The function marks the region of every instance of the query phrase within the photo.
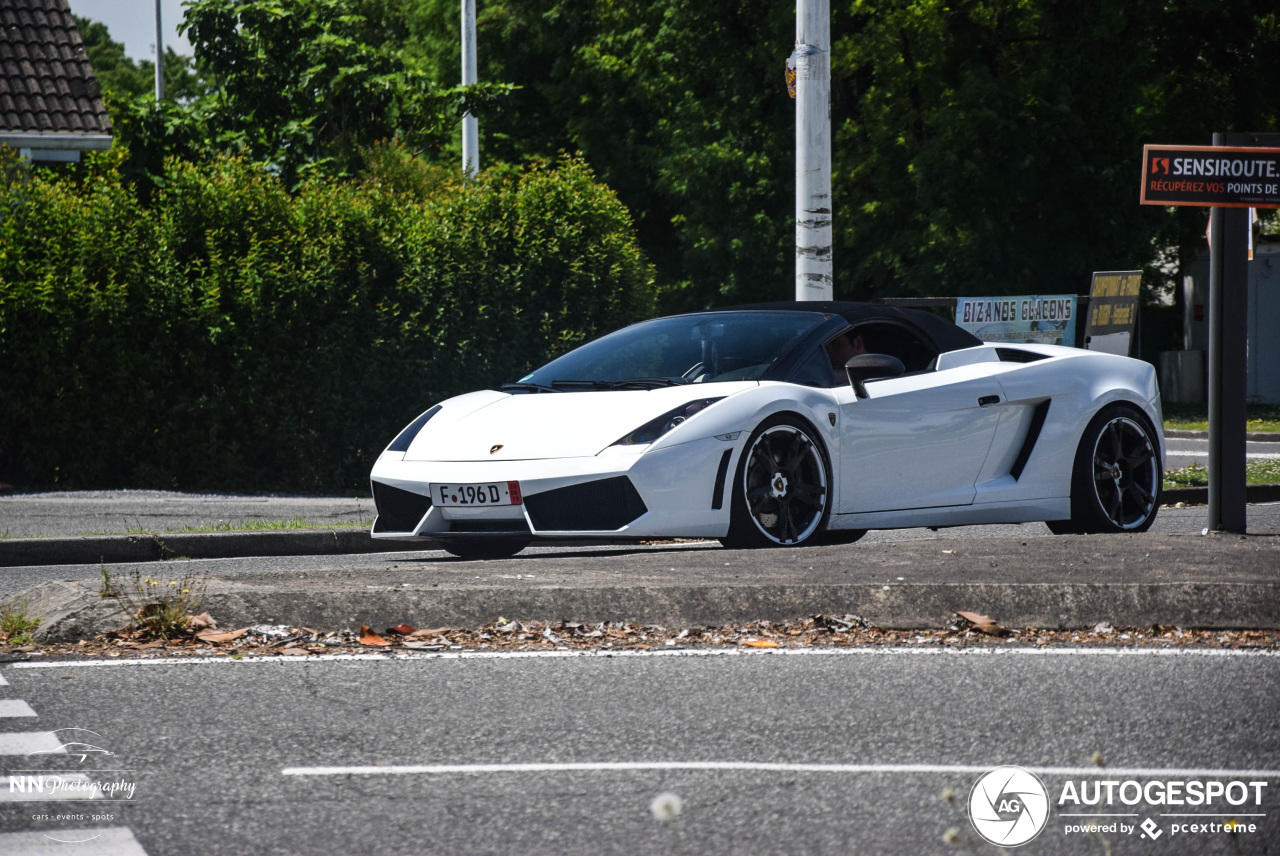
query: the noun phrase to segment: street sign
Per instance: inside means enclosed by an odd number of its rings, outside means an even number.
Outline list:
[[[1132,338],[1139,311],[1139,299],[1142,271],[1121,271],[1117,272],[1094,272],[1092,282],[1089,309],[1085,337],[1085,347],[1090,350],[1106,352],[1122,356],[1132,356]]]
[[[1144,148],[1140,204],[1171,206],[1262,208],[1280,208],[1280,148],[1209,146],[1174,146],[1147,144]]]
[[[1005,297],[963,297],[956,300],[956,324],[984,341],[1002,343],[1028,343],[1075,346],[1077,301],[1075,295],[1025,295]]]

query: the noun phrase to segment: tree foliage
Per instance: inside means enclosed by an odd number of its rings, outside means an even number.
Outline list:
[[[1280,13],[1266,0],[1133,0],[1124,4],[1095,0],[839,0],[832,4],[832,97],[836,294],[842,298],[1084,290],[1091,270],[1145,265],[1166,245],[1189,251],[1203,239],[1203,212],[1141,209],[1136,202],[1143,142],[1207,143],[1213,130],[1277,130],[1280,94],[1263,83],[1280,71]],[[682,284],[669,294],[671,308],[791,294],[794,106],[783,90],[782,67],[794,39],[794,8],[757,0],[627,3],[616,0],[493,0],[481,4],[478,26],[482,79],[510,81],[523,87],[503,114],[481,124],[485,156],[513,159],[563,148],[580,151],[638,216],[641,240],[667,282]],[[457,80],[457,9],[446,0],[422,0],[409,9],[413,47],[437,82]]]
[[[112,39],[107,26],[102,23],[75,16],[76,26],[102,92],[113,97],[108,102],[109,110],[112,100],[117,103],[154,92],[154,63],[149,60],[136,61],[126,55],[124,45]],[[192,58],[177,54],[172,47],[166,47],[164,57],[165,90],[166,98],[186,103],[204,96],[208,91],[208,85],[203,75],[198,71]]]
[[[584,339],[647,316],[653,311],[652,272],[636,246],[628,213],[580,160],[490,171],[473,180],[423,163],[395,145],[374,148],[361,181],[312,176],[292,192],[267,170],[237,157],[168,165],[165,181],[145,209],[119,173],[120,152],[93,158],[82,177],[38,172],[26,183],[11,183],[0,203],[0,323],[0,470],[14,482],[78,487],[169,487],[211,489],[363,490],[370,465],[395,432],[433,401],[501,381]]]

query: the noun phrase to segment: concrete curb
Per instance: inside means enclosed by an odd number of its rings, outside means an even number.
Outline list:
[[[404,543],[371,539],[367,529],[269,530],[249,532],[89,536],[70,538],[20,538],[0,540],[0,567],[31,566],[37,565],[147,562],[180,557],[208,559],[260,556],[317,555],[393,552],[414,549]]]
[[[1174,429],[1164,430],[1164,436],[1168,438],[1183,439],[1208,439],[1208,431]],[[1248,442],[1280,443],[1280,434],[1265,432],[1246,432],[1245,437]]]
[[[199,611],[208,610],[224,629],[259,624],[283,624],[335,630],[367,624],[378,629],[399,624],[475,628],[500,616],[518,620],[626,621],[674,628],[803,618],[812,614],[855,614],[880,627],[907,630],[947,626],[958,609],[985,613],[1006,627],[1087,628],[1104,621],[1116,626],[1280,629],[1280,532],[1248,536],[1166,533],[1090,536],[1039,536],[938,541],[929,539],[783,551],[726,550],[710,545],[672,545],[639,550],[603,549],[547,551],[495,562],[459,560],[431,554],[371,558],[354,568],[279,571],[269,569],[208,578]],[[22,597],[43,620],[40,633],[49,640],[78,639],[115,629],[127,622],[119,600],[100,597],[94,566],[79,566],[80,581],[52,581],[23,592]]]
[[[813,585],[809,584],[576,587],[547,587],[520,592],[481,587],[432,592],[387,590],[355,593],[344,591],[229,588],[207,593],[200,608],[213,614],[223,629],[266,623],[334,630],[367,624],[375,629],[405,623],[420,627],[477,627],[500,616],[525,620],[624,621],[670,628],[711,627],[764,620],[781,621],[817,614],[854,614],[883,629],[918,630],[949,626],[957,610],[979,610],[1010,628],[1088,629],[1103,621],[1118,627],[1176,626],[1186,628],[1241,629],[1280,629],[1280,583],[966,583]],[[53,582],[37,587],[26,594],[45,618],[38,636],[49,642],[75,641],[115,630],[129,621],[116,600],[102,598],[75,583]]]

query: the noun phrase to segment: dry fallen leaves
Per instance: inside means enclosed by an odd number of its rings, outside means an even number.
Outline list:
[[[756,648],[778,648],[780,647],[779,643],[770,640],[748,639],[740,643],[744,646]]]
[[[361,645],[380,646],[389,646],[394,644],[381,636],[375,633],[366,625],[361,625],[360,632],[359,641]]]
[[[251,628],[249,626],[235,630],[222,632],[206,632],[196,634],[196,638],[202,642],[219,644],[236,640],[248,633]]]
[[[955,613],[972,624],[974,628],[985,634],[999,636],[1007,635],[1009,631],[997,624],[993,619],[988,616],[972,612],[958,611]]]

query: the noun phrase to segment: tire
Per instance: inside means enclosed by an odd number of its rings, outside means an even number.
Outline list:
[[[1112,404],[1102,409],[1091,421],[1084,432],[1074,460],[1071,487],[1071,519],[1066,521],[1047,521],[1046,525],[1056,534],[1143,532],[1150,528],[1158,513],[1163,476],[1157,437],[1147,417],[1132,405]]]
[[[445,551],[461,559],[500,559],[512,557],[528,546],[529,541],[522,539],[496,539],[474,540],[444,540],[441,545]]]
[[[830,463],[825,448],[811,427],[792,415],[779,415],[766,420],[751,435],[744,449],[734,478],[730,530],[721,543],[730,548],[791,547],[815,543],[829,516],[832,492]]]

